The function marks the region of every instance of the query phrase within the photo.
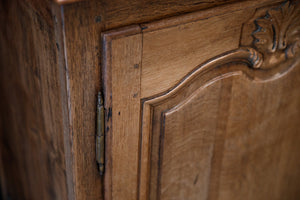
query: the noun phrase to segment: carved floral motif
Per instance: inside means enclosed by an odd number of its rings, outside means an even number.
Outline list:
[[[299,3],[297,4],[287,1],[280,6],[276,8],[272,9],[266,11],[264,16],[257,18],[254,22],[256,26],[256,30],[252,34],[253,38],[253,42],[254,48],[263,54],[263,64],[259,67],[264,68],[270,68],[283,62],[286,60],[291,58],[300,53],[300,14]]]

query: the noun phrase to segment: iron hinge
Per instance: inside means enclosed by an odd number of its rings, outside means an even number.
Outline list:
[[[104,154],[105,156],[105,135],[104,131],[105,123],[104,107],[102,93],[100,92],[98,93],[97,102],[97,121],[96,140],[96,159],[98,166],[100,174],[101,175],[105,174],[104,173],[105,159]]]

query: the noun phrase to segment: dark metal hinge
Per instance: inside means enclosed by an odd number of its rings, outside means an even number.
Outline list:
[[[98,166],[100,174],[101,175],[105,174],[104,173],[105,157],[104,158],[105,152],[104,153],[105,149],[105,139],[104,130],[105,124],[104,115],[104,109],[102,93],[100,92],[98,93],[97,102],[97,121],[96,140],[96,159]]]

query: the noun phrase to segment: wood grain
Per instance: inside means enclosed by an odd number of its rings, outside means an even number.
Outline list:
[[[226,51],[236,49],[239,45],[239,37],[242,23],[250,17],[254,11],[253,9],[248,9],[247,15],[242,11],[233,12],[226,14],[194,22],[183,24],[177,26],[156,31],[148,32],[144,33],[143,42],[144,43],[143,54],[142,83],[141,81],[142,93],[142,98],[148,97],[166,90],[177,83],[198,64],[204,62],[210,57],[216,56]],[[222,36],[222,40],[218,39]],[[212,34],[213,31],[217,34]]]
[[[144,38],[142,78],[142,99],[164,91],[179,82],[181,78],[191,71],[197,65],[226,51],[236,49],[240,43],[239,39],[243,23],[252,17],[256,8],[265,4],[265,2],[255,3],[243,3],[226,6],[216,9],[215,8],[204,12],[198,12],[142,25],[144,34]],[[247,10],[246,14],[243,9]],[[157,87],[158,83],[161,86]],[[223,38],[223,40],[218,39]]]
[[[300,150],[296,142],[292,145],[295,140],[300,141],[298,121],[300,116],[299,93],[297,88],[299,84],[299,52],[281,59],[270,61],[267,56],[263,56],[255,50],[248,50],[249,58],[255,54],[255,62],[247,61],[245,55],[234,51],[226,52],[200,65],[183,79],[179,81],[176,86],[153,98],[145,98],[143,107],[140,186],[140,199],[251,199],[281,199],[287,196],[291,199],[299,199],[299,164]],[[274,8],[264,8],[264,12],[258,11],[262,15],[267,10],[284,10],[290,3],[285,3]],[[160,35],[157,40],[166,42],[165,46],[158,48],[161,53],[163,47],[168,49],[175,43],[168,43],[166,38],[162,40]],[[282,100],[290,101],[286,105],[290,105],[287,112],[280,109]],[[291,12],[297,13],[298,4],[291,4]],[[283,166],[277,166],[278,160],[283,163],[289,163],[289,169]],[[254,48],[264,54],[265,50],[252,43]],[[293,20],[289,20],[287,26],[295,28]],[[251,44],[252,37],[248,37],[244,42]],[[159,68],[156,72],[161,75],[165,68]],[[291,38],[287,46],[292,46],[295,40]],[[169,40],[175,32],[169,33],[166,30]],[[288,182],[292,184],[290,188],[282,185]],[[175,49],[170,55],[175,54],[182,59]],[[290,16],[287,10],[282,17]],[[185,70],[178,66],[176,70]],[[295,177],[288,176],[291,172]],[[232,146],[238,146],[233,151]],[[168,80],[172,82],[172,78],[166,78]],[[168,60],[171,64],[174,59]],[[156,87],[161,87],[157,82]],[[250,28],[246,31],[254,31]],[[242,195],[236,195],[243,191]],[[145,42],[143,47],[147,48]],[[244,66],[239,64],[245,62]],[[233,138],[229,137],[233,133]],[[278,176],[274,177],[275,172]]]
[[[196,0],[180,2],[174,0],[113,1],[102,1],[94,0],[78,2],[61,6],[56,5],[52,0],[43,1],[29,0],[22,2],[15,0],[13,1],[1,1],[1,98],[1,110],[2,122],[1,131],[5,137],[1,142],[1,160],[5,159],[5,163],[1,170],[1,186],[6,194],[11,195],[13,189],[17,193],[30,199],[46,199],[54,192],[57,198],[65,199],[68,192],[68,199],[103,199],[103,188],[95,164],[94,138],[95,126],[95,112],[96,94],[103,87],[101,83],[101,32],[111,29],[133,24],[145,23],[150,26],[146,29],[141,25],[145,33],[152,30],[149,22],[163,18],[175,16],[196,11],[202,12],[206,9],[213,8],[204,12],[208,18],[222,13],[232,12],[236,4],[241,10],[245,4],[262,5],[276,2],[271,0],[257,1],[246,1],[228,0],[208,1]],[[50,181],[46,181],[40,176],[35,176],[37,169],[42,171],[49,166],[46,162],[46,157],[55,169]],[[38,131],[45,142],[41,145],[34,142],[39,140],[32,136],[31,131],[23,128],[24,121],[30,126],[38,127]],[[32,161],[18,151],[13,152],[15,146],[21,146],[27,149],[25,154],[40,158]],[[195,13],[179,17],[176,21],[180,24],[181,17],[185,20]],[[48,143],[52,137],[55,138],[52,145]],[[24,168],[22,164],[25,159],[28,163]],[[13,175],[10,180],[3,174]],[[35,188],[39,193],[30,192]],[[20,132],[25,139],[20,140]],[[33,78],[40,74],[41,79]],[[155,22],[152,27],[158,27]],[[34,181],[29,178],[34,176]]]
[[[94,136],[95,128],[95,112],[96,94],[103,88],[100,77],[102,73],[100,69],[102,53],[101,46],[101,32],[127,25],[142,23],[180,14],[208,8],[228,3],[235,2],[236,0],[205,1],[195,0],[182,3],[174,0],[163,1],[159,0],[129,1],[104,1],[92,0],[63,5],[63,18],[65,41],[66,68],[67,72],[66,80],[68,84],[68,93],[70,124],[70,136],[72,143],[70,148],[74,154],[74,184],[75,197],[79,199],[103,199],[103,186],[97,170],[95,166]]]
[[[65,159],[70,157],[65,153],[65,136],[68,132],[66,127],[67,121],[65,107],[67,103],[63,76],[64,70],[61,66],[61,59],[60,52],[61,38],[54,30],[55,22],[53,14],[46,15],[43,11],[50,9],[55,10],[59,7],[50,8],[45,2],[44,9],[36,12],[35,7],[23,1],[0,1],[0,23],[1,27],[0,36],[0,42],[1,46],[0,53],[1,62],[0,71],[0,111],[1,115],[0,148],[1,188],[5,199],[68,199],[66,163]]]
[[[300,150],[295,141],[299,141],[299,128],[298,123],[299,115],[299,92],[294,86],[299,84],[299,63],[288,75],[276,80],[268,82],[253,82],[240,73],[234,73],[215,79],[206,79],[212,82],[199,88],[189,85],[181,90],[175,97],[170,96],[170,100],[165,100],[161,105],[157,102],[153,109],[152,132],[153,143],[151,149],[152,168],[158,166],[158,172],[151,170],[150,187],[149,199],[180,199],[184,198],[193,199],[242,199],[281,199],[289,195],[289,199],[297,199],[299,195],[299,172],[298,168]],[[288,182],[292,185],[288,188],[283,185]],[[286,102],[286,106],[282,109],[282,101]],[[290,163],[287,165],[278,165],[278,163]],[[292,172],[292,177],[287,175]]]
[[[111,86],[111,90],[105,89],[105,96],[108,97],[105,103],[107,112],[111,112],[107,119],[113,121],[107,123],[106,144],[111,144],[106,146],[108,165],[106,165],[107,170],[105,175],[106,183],[106,188],[105,199],[117,199],[121,197],[125,199],[135,199],[137,195],[139,153],[135,150],[139,148],[140,100],[140,73],[142,41],[142,37],[139,26],[134,26],[128,29],[105,33],[103,36],[105,48],[105,54],[110,61],[106,60],[105,71],[104,77],[111,77],[111,80],[105,78],[105,83]],[[136,173],[130,173],[131,171]]]
[[[120,176],[113,176],[112,182],[113,186],[112,191],[112,199],[117,199],[121,197],[125,199],[134,199],[137,195],[136,191],[137,185],[138,159],[138,151],[134,150],[139,147],[140,101],[139,99],[140,95],[140,74],[141,52],[142,43],[141,42],[141,34],[138,35],[130,36],[125,39],[117,39],[112,42],[112,87],[112,116],[115,116],[112,120],[112,174],[117,174]],[[123,125],[117,122],[120,121],[126,122]],[[119,152],[126,152],[126,156],[125,156]],[[130,171],[134,171],[137,173],[127,173]],[[122,92],[125,95],[118,95]],[[134,114],[131,110],[135,110]],[[126,79],[123,77],[129,77]]]
[[[297,88],[299,84],[299,52],[270,62],[264,51],[254,43],[250,33],[256,32],[245,23],[252,23],[270,9],[283,8],[285,4],[277,4],[259,9],[262,3],[240,10],[224,12],[205,18],[187,16],[183,24],[180,17],[142,26],[143,36],[143,46],[141,80],[141,89],[152,93],[139,97],[142,102],[140,136],[141,142],[137,199],[269,199],[280,199],[288,196],[292,199],[298,199],[299,174],[298,161],[300,150],[294,141],[299,141],[297,122],[300,116],[299,93]],[[114,185],[134,188],[135,183],[126,184],[126,179],[116,183],[112,181],[105,185],[107,192],[114,192]],[[126,166],[126,159],[118,156],[124,153],[125,148],[116,148],[114,152],[108,153],[113,162],[114,157]],[[113,113],[110,134],[114,132],[114,127],[127,127],[127,120],[114,121],[115,117]],[[106,94],[107,98],[117,105],[126,93],[119,90],[119,95],[116,100],[113,95]],[[112,56],[104,54],[104,70],[110,70]],[[105,38],[104,50],[109,52],[120,51],[117,45],[114,49]],[[105,81],[105,91],[109,94],[115,81]],[[279,109],[282,99],[290,106],[287,113]],[[122,40],[129,41],[131,36],[126,35],[126,28],[116,32],[123,36]],[[124,177],[123,172],[113,170],[109,176]],[[122,80],[128,80],[127,75],[118,73],[114,76]],[[277,166],[278,159],[283,163],[290,163],[289,168]],[[147,84],[143,85],[144,71],[149,71]],[[110,71],[111,77],[105,71],[104,80],[113,80],[114,75]],[[122,51],[121,55],[116,54],[115,60],[121,60],[126,52]],[[125,176],[134,176],[138,172],[134,169]],[[128,104],[128,111],[133,113],[138,112]],[[286,47],[298,39],[289,38]],[[109,144],[121,139],[111,137]],[[290,27],[294,27],[294,20],[288,20]],[[134,127],[132,135],[136,141],[137,137]],[[290,183],[292,187],[284,187],[283,183]],[[243,190],[243,196],[235,195]],[[107,108],[114,107],[114,104],[108,104]],[[204,38],[210,42],[202,44]],[[264,170],[271,172],[263,176]],[[297,13],[298,7],[291,9]],[[220,27],[222,31],[212,31]],[[295,177],[286,175],[291,172]],[[116,192],[114,198],[120,198]],[[122,196],[131,194],[127,191]],[[229,49],[228,44],[234,44]],[[173,80],[177,75],[179,80]],[[279,177],[273,177],[274,172]],[[276,193],[271,188],[277,188]],[[232,40],[228,43],[228,36]],[[204,58],[199,59],[198,54]],[[132,80],[136,80],[134,74]],[[270,107],[264,105],[270,103]],[[132,149],[126,151],[131,153]]]

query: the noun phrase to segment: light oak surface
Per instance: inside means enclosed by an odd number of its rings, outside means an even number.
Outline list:
[[[108,30],[133,24],[144,23],[163,18],[189,12],[205,9],[237,1],[235,0],[204,1],[202,0],[193,0],[182,2],[175,0],[160,0],[110,1],[88,0],[76,3],[64,5],[62,8],[63,21],[64,27],[63,31],[65,38],[64,42],[66,64],[60,67],[66,68],[66,79],[68,91],[69,122],[70,134],[69,132],[71,142],[68,146],[71,148],[73,167],[72,183],[73,191],[69,193],[80,199],[103,199],[103,192],[107,187],[103,186],[101,178],[95,166],[95,114],[96,94],[104,87],[102,81],[101,74],[104,73],[100,68],[106,63],[102,63],[101,59],[105,57],[102,47],[101,34]]]
[[[104,186],[108,194],[121,186],[133,188],[138,196],[134,199],[299,199],[300,171],[299,123],[300,115],[300,82],[299,35],[299,3],[291,1],[283,3],[274,3],[268,6],[259,3],[240,8],[241,4],[235,4],[226,12],[203,17],[197,13],[189,15],[143,25],[141,30],[134,33],[138,38],[142,30],[142,62],[140,75],[141,109],[133,109],[131,102],[121,102],[119,98],[128,94],[121,91],[116,94],[112,88],[105,87],[106,96],[111,98],[114,103],[105,106],[119,107],[119,103],[128,109],[127,112],[141,114],[139,119],[129,117],[120,121],[114,113],[111,119],[113,123],[108,125],[112,137],[107,138],[109,144],[123,140],[113,136],[126,133],[135,137],[136,142],[135,146],[140,145],[136,150],[139,154],[139,172],[126,164],[126,157],[116,163],[123,166],[123,170],[107,172],[105,179],[116,176],[120,177],[129,176],[128,173],[139,175],[135,183],[130,179]],[[106,32],[103,37],[105,47],[104,68],[104,76],[113,79],[114,75],[107,69],[116,67],[112,63],[128,55],[127,50],[122,52],[119,48],[112,48],[112,44],[121,39],[131,44],[133,35],[127,36],[125,29]],[[137,127],[132,128],[132,132],[113,129],[124,126],[129,127],[132,120],[140,122],[140,136],[136,136]],[[118,148],[112,153],[107,152],[110,165],[114,166],[114,157],[124,153],[125,148]],[[106,199],[114,199],[131,195],[133,191],[122,190],[117,196],[104,195]],[[128,80],[127,74],[123,77],[115,74],[120,79]],[[111,35],[118,35],[118,37],[105,40]],[[109,56],[116,54],[120,51],[119,57]],[[126,154],[132,152],[131,148]]]
[[[107,147],[111,150],[111,154],[112,164],[110,169],[113,174],[122,174],[125,176],[112,176],[111,184],[115,186],[112,192],[112,199],[117,199],[121,197],[125,199],[133,199],[137,196],[136,192],[138,175],[138,163],[139,157],[138,152],[134,149],[138,149],[140,116],[140,71],[142,40],[141,34],[137,35],[129,36],[124,39],[122,38],[114,40],[111,44],[111,48],[113,51],[111,52],[112,88],[112,94],[116,97],[112,99],[112,116],[118,116],[112,122],[113,132],[118,134],[111,134],[112,145]],[[117,123],[120,121],[127,121],[126,124]],[[129,170],[137,173],[128,173]],[[126,153],[125,157],[123,153],[121,155],[120,152]],[[129,181],[131,184],[126,185]],[[122,93],[124,95],[117,95]]]
[[[260,199],[299,199],[299,162],[299,151],[297,147],[299,128],[299,67],[296,63],[299,53],[299,9],[289,4],[282,4],[284,0],[218,0],[214,1],[192,0],[187,1],[165,0],[103,0],[68,1],[13,0],[0,2],[0,79],[0,186],[3,199],[158,199],[195,198],[224,199]],[[101,90],[105,90],[106,122],[106,165],[104,178],[99,175],[95,158],[95,137],[96,95]],[[254,38],[266,41],[276,41],[276,45],[268,42],[253,46]],[[255,20],[262,29],[253,34],[256,29]],[[269,19],[273,19],[279,23],[272,24]],[[273,27],[277,34],[273,40]],[[203,176],[197,175],[200,167]],[[185,165],[184,158],[191,168]]]
[[[239,40],[243,23],[249,19],[253,15],[256,8],[265,2],[261,1],[255,4],[254,2],[248,3],[242,3],[226,6],[222,9],[214,9],[203,12],[195,13],[188,15],[143,25],[143,60],[141,88],[142,92],[142,98],[148,97],[165,91],[177,83],[187,74],[199,64],[224,52],[235,49],[239,46]]]

